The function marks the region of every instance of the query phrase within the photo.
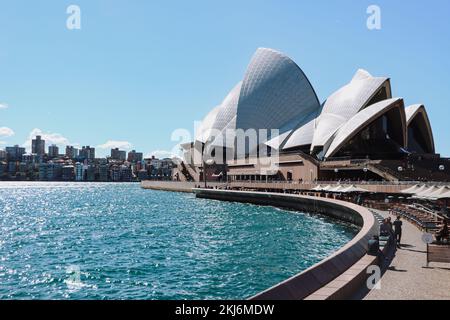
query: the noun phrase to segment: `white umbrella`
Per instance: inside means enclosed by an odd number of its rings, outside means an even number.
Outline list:
[[[321,185],[320,185],[316,186],[316,187],[311,189],[311,191],[322,191],[323,189]]]
[[[415,186],[402,190],[401,193],[408,194],[413,194],[417,193],[417,192],[420,188],[421,186],[419,185],[415,185]]]
[[[446,199],[450,199],[450,188],[448,187],[447,186],[448,191],[444,192],[439,195],[436,196],[436,200]]]
[[[423,191],[416,193],[413,197],[417,199],[428,199],[429,195],[439,190],[438,189],[438,188],[434,186],[428,188]]]
[[[342,190],[346,189],[345,188],[345,187],[339,185],[339,186],[326,190],[329,192],[333,192],[337,193],[339,192],[343,192]]]
[[[450,198],[450,189],[448,186],[444,186],[439,188],[434,192],[428,195],[428,198],[434,200],[436,200]]]
[[[421,186],[414,191],[416,192],[412,193],[415,195],[424,191],[430,188],[430,187],[426,185],[423,185]]]
[[[352,193],[358,192],[361,193],[369,192],[369,190],[355,186],[356,185],[352,185],[348,187],[345,190],[345,192]]]

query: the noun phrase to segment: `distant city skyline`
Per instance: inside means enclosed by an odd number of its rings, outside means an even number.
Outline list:
[[[33,137],[31,153],[27,153],[24,147],[18,145],[8,146],[4,150],[0,150],[0,181],[63,181],[68,182],[72,181],[85,182],[137,182],[143,180],[172,180],[172,168],[178,164],[171,159],[158,159],[153,156],[144,159],[143,153],[132,150],[128,152],[115,148],[110,150],[110,155],[105,157],[97,156],[95,147],[84,146],[80,149],[67,145],[62,153],[57,145],[53,144],[46,146],[46,142],[41,135]]]
[[[295,60],[306,73],[322,102],[336,89],[344,85],[357,69],[363,68],[378,76],[390,76],[395,88],[394,96],[405,97],[407,105],[422,103],[426,105],[434,131],[437,152],[450,157],[450,145],[447,110],[450,64],[447,57],[450,53],[450,42],[441,40],[450,37],[450,23],[447,16],[450,6],[447,0],[400,2],[382,0],[375,2],[381,9],[381,30],[369,30],[366,25],[367,9],[374,2],[365,0],[356,2],[318,0],[314,2],[284,1],[269,1],[262,3],[257,0],[217,2],[206,1],[167,3],[80,0],[76,2],[82,13],[81,31],[66,29],[67,9],[72,1],[44,1],[33,3],[27,1],[3,2],[0,6],[0,37],[4,39],[0,54],[0,149],[18,144],[30,152],[32,137],[38,135],[61,150],[67,145],[80,146],[91,144],[99,157],[107,156],[113,148],[143,151],[145,157],[153,155],[159,158],[170,156],[177,143],[170,140],[172,132],[180,127],[194,133],[194,121],[200,121],[212,107],[217,106],[242,76],[254,51],[259,47],[268,47],[280,50]]]

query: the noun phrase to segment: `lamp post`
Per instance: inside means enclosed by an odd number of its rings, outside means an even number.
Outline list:
[[[366,167],[363,168],[364,174],[364,179],[367,183],[367,176],[368,168]]]

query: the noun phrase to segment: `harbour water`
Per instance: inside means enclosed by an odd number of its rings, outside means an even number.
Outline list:
[[[195,195],[144,190],[137,184],[18,183],[0,183],[0,299],[242,299],[247,298],[292,276],[325,258],[347,243],[358,231],[355,227],[326,218],[260,206],[195,199]]]

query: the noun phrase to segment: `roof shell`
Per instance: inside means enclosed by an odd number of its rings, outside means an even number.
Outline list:
[[[358,113],[342,126],[336,134],[326,153],[325,157],[327,158],[331,157],[350,139],[368,125],[379,117],[393,108],[398,107],[400,102],[400,111],[402,115],[403,121],[405,121],[403,98],[394,98],[385,100],[370,106]],[[404,136],[406,136],[405,132]]]
[[[293,129],[302,123],[295,123],[292,119],[298,119],[315,112],[320,109],[320,104],[314,89],[305,75],[295,62],[285,55],[275,50],[264,48],[259,48],[254,55],[251,61],[244,78],[238,104],[236,127],[243,130],[252,129],[283,129],[280,134]]]
[[[422,104],[417,104],[406,107],[405,110],[407,126],[408,128],[413,122],[413,121],[419,117],[422,117],[425,123],[426,128],[425,129],[428,135],[428,142],[431,153],[435,153],[435,148],[434,137],[430,120],[429,119],[428,114],[424,105]]]
[[[311,150],[317,147],[321,147],[325,146],[340,127],[357,113],[366,107],[367,105],[380,89],[384,86],[386,89],[387,98],[391,98],[390,79],[385,77],[373,77],[367,71],[360,69],[356,73],[350,83],[341,88],[330,96],[325,102],[321,115],[319,116],[316,129],[312,143]]]

